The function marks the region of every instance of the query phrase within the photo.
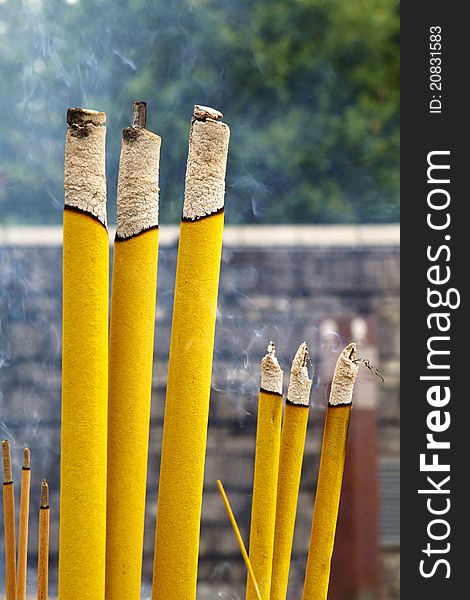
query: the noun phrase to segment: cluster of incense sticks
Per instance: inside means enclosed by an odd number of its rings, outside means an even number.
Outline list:
[[[147,106],[142,102],[134,102],[131,126],[123,130],[117,194],[117,227],[114,248],[109,335],[108,341],[108,234],[107,230],[105,157],[106,113],[83,109],[68,109],[65,154],[64,188],[62,415],[59,560],[59,599],[136,600],[140,598],[157,277],[160,137],[146,129]],[[191,122],[183,208],[179,242],[159,484],[152,590],[153,600],[190,599],[196,596],[198,553],[211,376],[224,216],[225,177],[230,129],[221,120],[223,115],[215,109],[196,105]]]
[[[117,195],[117,223],[112,271],[111,303],[109,307],[109,245],[106,210],[106,113],[73,107],[67,114],[64,179],[62,405],[58,600],[140,600],[157,281],[160,137],[146,129],[147,105],[135,101],[130,127],[123,129]],[[195,600],[212,363],[224,217],[225,176],[230,132],[217,109],[196,105],[191,120],[183,206],[179,240],[158,495],[152,588],[152,600]],[[307,422],[311,382],[307,370],[308,349],[303,343],[295,356],[283,415],[283,376],[272,342],[263,360],[259,401],[249,555],[236,526],[236,533],[248,570],[246,600],[285,599]],[[336,525],[353,385],[358,370],[353,343],[342,352],[335,371],[325,426],[303,600],[325,600]],[[16,570],[13,484],[8,446],[4,446],[4,493],[7,570],[7,600],[24,600],[26,571],[29,475],[23,476],[17,566]],[[48,512],[47,486],[44,482],[40,516],[38,598],[47,598]],[[236,525],[222,486],[218,483],[232,523]]]
[[[306,343],[301,344],[292,362],[289,385],[283,414],[283,372],[275,355],[275,344],[271,342],[261,364],[261,383],[259,395],[249,553],[247,553],[227,497],[220,480],[218,486],[248,570],[246,600],[286,600],[299,490],[308,419],[310,393],[312,382],[308,374],[308,349]],[[333,377],[324,428],[321,456],[313,514],[310,542],[304,585],[303,600],[326,600],[327,596],[346,451],[346,445],[354,384],[358,371],[355,343],[351,343],[343,350],[338,359]]]
[[[16,542],[14,484],[10,445],[7,440],[2,440],[3,471],[4,475],[3,482],[4,532],[5,544],[6,600],[26,600],[29,517],[31,468],[30,452],[29,448],[24,448],[24,457],[22,469],[19,523],[18,536],[18,548]],[[43,479],[41,487],[41,500],[39,514],[37,600],[47,600],[48,596],[49,535],[49,495],[47,482]]]

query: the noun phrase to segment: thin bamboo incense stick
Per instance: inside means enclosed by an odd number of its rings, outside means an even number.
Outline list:
[[[268,599],[270,594],[273,554],[276,508],[276,499],[279,463],[280,437],[282,413],[282,388],[283,374],[275,354],[275,347],[272,341],[268,347],[268,351],[261,364],[261,385],[259,394],[253,490],[250,532],[249,555],[262,597]],[[247,581],[246,600],[255,600],[256,594],[252,582],[249,577]]]
[[[12,472],[10,445],[7,440],[2,440],[3,470],[4,475],[3,482],[4,529],[5,541],[5,555],[6,567],[5,571],[6,587],[6,600],[16,600],[16,553],[15,520],[14,486]]]
[[[30,488],[31,475],[30,460],[30,448],[24,448],[24,460],[22,470],[20,508],[19,530],[18,535],[18,558],[17,581],[17,600],[26,600],[26,595],[27,562],[28,544],[29,518]]]
[[[270,600],[285,600],[287,594],[289,570],[291,558],[300,481],[309,411],[309,399],[312,382],[309,378],[307,369],[308,353],[307,343],[303,342],[300,346],[292,363],[290,380],[285,407],[281,436],[276,511],[272,578],[270,596]]]
[[[185,187],[185,195],[178,253],[162,449],[158,501],[152,596],[154,600],[193,600],[196,596],[197,571],[203,482],[212,363],[223,228],[225,176],[229,137],[229,127],[220,121],[222,114],[211,108],[196,106],[191,127]]]
[[[256,592],[257,600],[262,600],[262,599],[253,569],[247,552],[242,537],[225,491],[221,481],[217,480],[218,489],[224,503],[228,517],[239,545],[249,576],[250,577]]]
[[[359,368],[356,360],[356,345],[351,343],[343,350],[338,359],[333,378],[325,422],[311,533],[303,594],[303,600],[326,600],[328,592],[331,564],[343,476],[347,437],[352,403],[353,389]]]
[[[110,328],[109,369],[107,511],[106,600],[140,600],[143,543],[153,356],[158,244],[158,181],[161,138],[145,128],[146,103],[134,102],[133,127],[123,129],[117,199],[117,228],[114,250]]]
[[[47,481],[43,479],[41,487],[41,503],[39,511],[39,523],[38,546],[38,579],[37,600],[48,600],[48,580],[49,558],[49,538],[50,518],[49,493]]]
[[[67,116],[68,127],[66,137],[64,182],[65,194],[63,260],[63,306],[62,399],[59,576],[58,588],[60,600],[76,600],[80,598],[100,599],[104,597],[105,577],[107,416],[108,348],[108,261],[109,247],[106,223],[106,196],[105,153],[106,113],[82,109],[69,109]]]

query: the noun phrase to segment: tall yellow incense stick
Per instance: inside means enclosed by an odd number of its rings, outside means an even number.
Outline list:
[[[185,187],[185,196],[178,254],[165,412],[158,500],[152,600],[193,600],[196,596],[197,571],[203,482],[216,311],[222,240],[225,176],[229,137],[229,127],[220,121],[221,113],[210,108],[196,106],[191,127]]]
[[[287,594],[289,570],[291,558],[300,481],[309,411],[309,399],[312,382],[309,378],[307,369],[308,353],[307,343],[303,342],[300,346],[292,363],[290,380],[285,407],[281,436],[276,513],[272,576],[270,596],[270,600],[285,600]]]
[[[249,555],[262,598],[268,599],[270,593],[273,553],[276,507],[276,498],[279,462],[280,438],[282,414],[282,389],[283,373],[275,356],[275,348],[274,343],[270,342],[267,355],[263,358],[261,368],[261,385],[259,394],[253,491],[250,532]],[[246,600],[256,600],[256,591],[249,577],[247,581]]]
[[[11,460],[10,445],[8,441],[2,440],[3,471],[4,473],[3,484],[4,527],[5,543],[5,562],[6,566],[5,570],[6,600],[16,600],[16,551],[15,518],[14,485],[13,481]]]
[[[92,599],[100,600],[104,599],[106,526],[106,482],[108,355],[108,262],[109,247],[106,223],[105,129],[106,117],[104,113],[80,109],[69,109],[67,116],[68,127],[66,136],[64,181],[65,195],[63,256],[63,320],[61,457],[59,578],[58,587],[60,600]]]
[[[262,600],[262,599],[253,569],[247,552],[242,537],[225,491],[221,481],[217,480],[218,489],[224,503],[228,517],[239,545],[249,576],[255,589],[257,600]]]
[[[123,130],[119,175],[117,205],[117,228],[114,248],[109,357],[109,373],[107,510],[106,600],[140,600],[144,526],[153,354],[158,245],[158,178],[161,138],[145,129],[146,104],[134,103],[133,126]]]
[[[311,533],[303,595],[303,600],[326,600],[328,592],[331,560],[333,552],[334,542],[344,467],[347,437],[352,403],[353,388],[358,372],[358,362],[353,362],[356,358],[356,346],[352,343],[347,346],[339,356],[333,378],[325,422]]]
[[[39,513],[38,553],[38,579],[37,600],[48,600],[48,580],[49,558],[49,538],[50,518],[49,497],[48,484],[44,479],[41,486],[41,503]]]
[[[24,448],[24,460],[22,470],[20,508],[19,530],[18,539],[18,558],[17,581],[17,600],[25,600],[26,596],[27,557],[28,548],[29,513],[31,472],[30,465],[30,448]]]

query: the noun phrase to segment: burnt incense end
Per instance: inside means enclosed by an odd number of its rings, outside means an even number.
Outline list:
[[[194,221],[222,211],[224,207],[225,183],[226,168],[230,133],[229,127],[221,121],[222,113],[210,107],[195,105],[190,132],[188,160],[186,171],[184,204],[182,219],[188,221]]]
[[[27,447],[25,447],[24,450],[23,469],[29,470],[31,466],[30,455],[30,449]]]
[[[106,114],[95,110],[76,108],[70,108],[67,112],[67,120],[68,126],[66,135],[65,150],[64,175],[65,208],[77,210],[96,218],[105,226],[107,225],[106,206],[105,146],[106,130]]]
[[[147,103],[140,101],[134,101],[133,105],[131,121],[131,126],[124,129],[122,133],[123,141],[130,142],[140,139],[143,130],[148,131],[146,130],[147,110]]]
[[[11,458],[10,445],[7,440],[3,440],[2,443],[3,473],[4,471],[4,483],[10,483],[13,481],[12,472]]]
[[[261,363],[261,383],[260,387],[264,391],[280,394],[282,395],[283,372],[275,355],[275,344],[271,340],[267,349],[267,353]]]
[[[332,382],[329,401],[329,406],[334,406],[352,403],[353,390],[359,369],[359,365],[356,359],[356,343],[351,343],[343,350],[338,359],[336,365]]]
[[[41,503],[40,507],[44,509],[49,508],[49,489],[47,481],[43,478],[41,485]]]
[[[132,126],[123,130],[119,169],[117,203],[117,217],[116,240],[122,240],[132,237],[150,229],[158,227],[159,201],[159,169],[161,138],[145,128],[147,105],[143,102],[133,102]]]
[[[142,101],[134,101],[133,105],[133,109],[131,127],[135,129],[140,129],[146,127],[147,113],[147,103]]]
[[[291,368],[290,380],[287,395],[287,401],[293,404],[298,405],[309,406],[309,401],[312,381],[309,377],[307,363],[308,365],[309,354],[308,347],[305,341],[299,347],[293,360]]]
[[[223,113],[213,108],[201,105],[195,105],[193,113],[193,120],[205,121],[209,119],[216,121],[220,121],[223,117]]]
[[[89,109],[77,108],[69,108],[67,111],[67,124],[72,127],[80,128],[84,128],[88,125],[92,125],[96,127],[102,127],[106,126],[106,113]]]

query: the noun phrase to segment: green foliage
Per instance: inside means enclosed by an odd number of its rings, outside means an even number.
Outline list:
[[[86,106],[108,112],[108,186],[110,221],[113,221],[121,128],[128,124],[133,99],[143,99],[149,102],[149,127],[163,136],[161,163],[161,222],[176,222],[181,210],[189,124],[193,103],[208,104],[222,110],[232,131],[227,182],[227,220],[233,223],[282,223],[385,222],[398,220],[399,88],[399,17],[397,0],[262,0],[225,3],[214,0],[77,0],[29,0],[15,3],[10,0],[0,5],[1,80],[0,151],[0,222],[55,223],[61,222],[63,147],[66,106]]]

